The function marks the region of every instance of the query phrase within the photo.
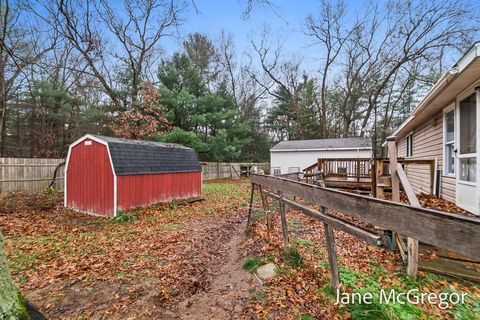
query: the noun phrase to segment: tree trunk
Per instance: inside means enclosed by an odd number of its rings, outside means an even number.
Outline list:
[[[31,319],[27,310],[27,304],[25,300],[14,284],[8,269],[7,261],[4,246],[3,237],[0,231],[0,319]]]

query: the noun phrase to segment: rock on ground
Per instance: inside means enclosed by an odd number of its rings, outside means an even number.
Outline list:
[[[272,278],[276,275],[276,271],[277,269],[274,263],[268,263],[262,266],[257,269],[257,274],[262,280],[266,280]]]

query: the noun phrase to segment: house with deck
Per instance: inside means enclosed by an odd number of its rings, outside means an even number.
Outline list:
[[[441,77],[411,113],[409,117],[396,129],[392,135],[396,143],[397,157],[415,160],[435,160],[436,168],[434,193],[464,209],[475,214],[480,215],[480,188],[479,184],[480,166],[480,134],[480,42],[472,46],[456,64]],[[415,192],[431,193],[432,178],[428,166],[410,165],[405,168],[406,174]]]
[[[272,175],[277,175],[289,173],[300,172],[311,166],[317,164],[318,159],[371,159],[372,155],[372,142],[370,138],[358,137],[352,138],[321,139],[281,141],[270,149],[271,166],[270,171]]]

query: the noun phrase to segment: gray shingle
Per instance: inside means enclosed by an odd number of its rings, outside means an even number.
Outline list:
[[[323,139],[299,140],[295,140],[283,141],[277,144],[270,149],[272,151],[286,150],[311,149],[326,149],[365,148],[372,148],[372,143],[371,138],[357,137],[352,138]]]
[[[116,175],[148,174],[175,172],[198,172],[202,170],[196,152],[192,149],[178,144],[126,139],[94,135],[99,139],[105,141],[108,145]]]

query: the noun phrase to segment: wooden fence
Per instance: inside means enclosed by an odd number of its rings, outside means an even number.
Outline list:
[[[64,159],[25,158],[0,158],[0,192],[17,191],[23,191],[36,192],[46,189],[49,185],[54,175],[55,170],[59,164],[64,162]],[[64,165],[57,171],[56,186],[58,190],[63,190],[64,172]]]
[[[236,179],[242,176],[248,176],[252,169],[252,167],[256,167],[257,169],[261,170],[265,173],[269,173],[270,163],[233,163],[211,162],[202,162],[202,179],[205,181],[209,180],[222,179]]]
[[[39,192],[46,189],[49,185],[53,177],[55,169],[59,164],[65,162],[65,159],[24,158],[0,158],[0,192],[19,191]],[[228,179],[235,179],[240,177],[245,172],[245,168],[249,168],[248,173],[253,166],[268,173],[270,165],[269,163],[233,163],[201,162],[203,180]],[[64,165],[57,171],[56,186],[58,190],[63,190],[64,174]]]

